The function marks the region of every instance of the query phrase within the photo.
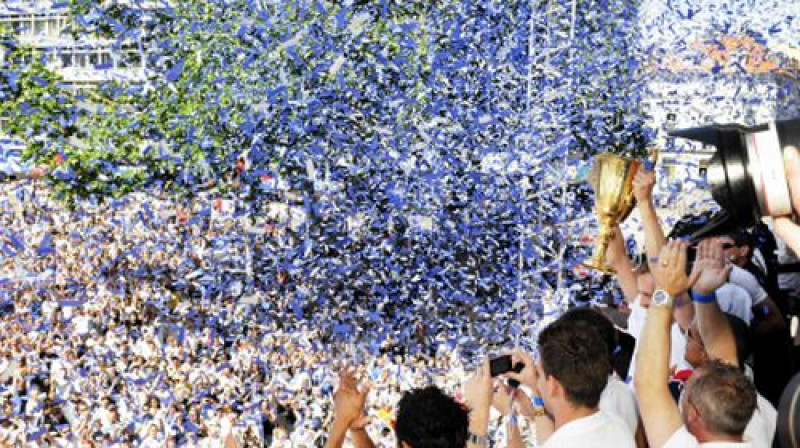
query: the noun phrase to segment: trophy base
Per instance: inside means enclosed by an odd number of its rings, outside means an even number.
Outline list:
[[[613,274],[617,271],[612,267],[604,263],[598,263],[595,259],[590,258],[585,260],[581,265],[594,270],[599,271],[606,274]]]

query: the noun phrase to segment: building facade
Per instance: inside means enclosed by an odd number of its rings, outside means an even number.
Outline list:
[[[148,73],[144,54],[137,42],[124,42],[115,48],[116,42],[110,39],[83,36],[76,38],[73,32],[74,20],[68,8],[69,3],[64,1],[36,0],[8,0],[0,3],[0,24],[13,32],[19,43],[31,49],[31,57],[45,57],[48,68],[61,77],[66,84],[76,89],[92,88],[101,82],[115,80],[126,82],[141,82],[147,78]],[[21,160],[21,153],[24,143],[4,133],[4,120],[0,116],[0,176],[16,175],[29,169]]]
[[[137,42],[123,42],[120,49],[114,49],[114,40],[82,36],[76,39],[73,33],[74,23],[68,9],[68,2],[57,2],[46,0],[16,1],[12,0],[0,3],[0,23],[11,28],[17,37],[20,43],[45,56],[48,62],[48,67],[62,77],[66,83],[79,87],[90,87],[94,84],[109,80],[141,81],[146,77],[146,59]]]

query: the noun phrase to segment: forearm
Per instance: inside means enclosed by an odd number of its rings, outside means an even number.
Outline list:
[[[657,259],[661,250],[665,243],[666,239],[662,229],[652,200],[638,203],[645,234],[645,245],[648,261]]]
[[[488,435],[489,414],[489,410],[478,409],[474,409],[470,412],[469,419],[469,429],[468,427],[470,433],[479,436],[484,436]]]
[[[670,330],[672,315],[672,310],[667,307],[651,306],[648,310],[647,319],[643,331],[636,363],[636,372],[634,380],[636,393],[639,403],[644,428],[651,446],[661,447],[681,425],[681,417],[669,391],[668,384],[670,347],[671,349]]]
[[[638,353],[636,361],[636,377],[635,386],[639,397],[650,395],[653,387],[662,387],[667,388],[670,351],[671,347],[670,330],[672,319],[672,310],[666,307],[651,306],[648,310],[646,321],[639,344]]]
[[[361,428],[359,429],[351,430],[350,434],[351,434],[355,448],[376,448],[365,428]]]
[[[694,317],[694,308],[688,294],[681,294],[675,297],[675,307],[672,314],[674,322],[678,324],[682,332],[686,332]]]
[[[341,448],[344,442],[346,434],[348,429],[348,425],[346,425],[341,422],[334,420],[332,427],[328,436],[328,439],[325,444],[323,448]]]
[[[694,301],[694,305],[695,313],[702,342],[711,358],[719,359],[728,363],[735,365],[739,364],[735,338],[729,324],[716,299],[705,301]],[[706,297],[710,296],[714,292],[702,291],[693,291],[695,297],[705,296]]]
[[[616,277],[625,299],[629,304],[633,303],[638,295],[639,292],[636,277],[633,271],[633,265],[627,255],[624,254],[610,264],[616,272]]]

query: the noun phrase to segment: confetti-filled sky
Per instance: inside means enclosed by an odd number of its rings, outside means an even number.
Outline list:
[[[38,149],[39,160],[56,161],[56,187],[67,190],[90,185],[98,195],[118,192],[134,178],[137,186],[154,193],[176,185],[195,194],[167,203],[146,198],[131,215],[123,198],[110,213],[140,219],[141,240],[191,259],[187,241],[166,242],[146,232],[157,232],[147,213],[182,214],[189,236],[212,227],[209,215],[225,213],[232,228],[213,231],[208,244],[243,256],[214,259],[206,265],[229,269],[201,288],[184,278],[185,268],[151,266],[176,281],[170,287],[201,292],[204,297],[245,296],[278,289],[297,296],[294,317],[309,320],[309,306],[363,300],[380,319],[389,314],[399,327],[425,313],[459,316],[465,308],[488,319],[505,309],[529,323],[571,300],[602,300],[610,291],[609,283],[575,277],[592,229],[591,196],[582,182],[593,153],[610,150],[631,154],[654,141],[677,152],[688,146],[664,140],[663,125],[671,113],[680,127],[721,121],[754,121],[798,113],[798,61],[788,54],[800,34],[796,1],[553,1],[333,2],[315,1],[231,2],[208,0],[197,6],[113,12],[76,0],[78,30],[111,30],[121,47],[134,42],[148,54],[146,63],[156,76],[143,84],[109,83],[99,90],[114,106],[86,107],[86,101],[75,102],[57,124],[81,129],[83,142],[55,134]],[[5,229],[6,257],[22,257],[23,229]],[[660,190],[662,204],[679,200],[685,189],[664,183]],[[355,321],[341,315],[330,324],[337,334],[353,334]],[[201,196],[196,190],[210,180],[227,187]],[[52,253],[44,250],[36,267],[42,269],[53,263]],[[2,94],[13,94],[16,87],[6,83]],[[3,73],[13,79],[15,68],[6,66]]]

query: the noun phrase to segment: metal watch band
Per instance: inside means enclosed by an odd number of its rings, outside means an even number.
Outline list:
[[[468,442],[473,445],[481,447],[488,447],[490,440],[488,435],[477,435],[471,432],[469,434]]]

